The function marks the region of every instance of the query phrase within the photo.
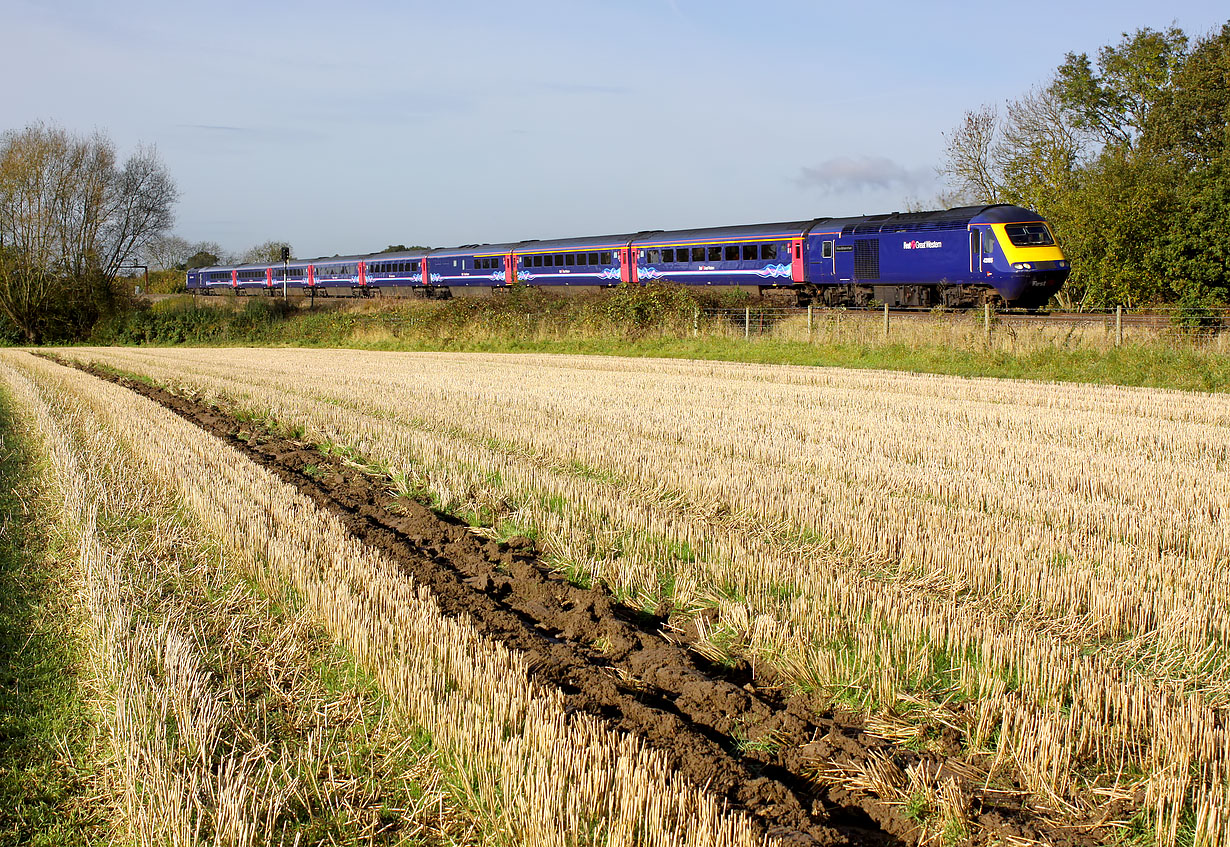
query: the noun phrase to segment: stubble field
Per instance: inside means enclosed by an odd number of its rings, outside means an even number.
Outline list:
[[[1228,843],[1230,762],[1227,567],[1230,556],[1230,401],[1218,395],[787,367],[603,358],[340,351],[72,349],[56,355],[97,369],[93,375],[17,351],[0,354],[0,379],[25,417],[37,421],[71,520],[84,527],[82,556],[99,642],[113,645],[96,673],[123,696],[104,717],[129,769],[117,814],[137,828],[226,833],[230,843],[280,843],[322,815],[429,843],[689,844],[816,843]],[[267,715],[235,692],[250,684],[244,661],[275,677],[322,664],[308,653],[343,649],[360,677],[283,705],[291,731],[269,737]],[[228,664],[195,616],[264,625],[252,598],[281,598],[308,637],[256,639],[301,647]],[[141,514],[165,514],[209,563],[167,565],[166,536],[148,529],[142,568],[120,566],[133,544],[96,519],[148,500]],[[236,612],[212,612],[206,599],[165,608],[231,568]],[[386,757],[355,773],[356,726]],[[158,724],[171,714],[182,751]]]

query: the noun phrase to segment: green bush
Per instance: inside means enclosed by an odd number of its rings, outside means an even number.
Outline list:
[[[1205,333],[1222,327],[1225,308],[1224,304],[1219,303],[1215,297],[1195,286],[1189,286],[1178,302],[1173,318],[1174,325],[1188,334]]]

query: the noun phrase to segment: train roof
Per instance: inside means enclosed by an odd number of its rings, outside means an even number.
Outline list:
[[[635,240],[636,247],[677,243],[683,241],[758,240],[799,236],[813,222],[809,220],[763,224],[757,224],[681,230],[661,231],[639,235]]]
[[[990,223],[1038,219],[1037,214],[1020,207],[1003,204],[958,207],[944,210],[913,212],[898,212],[866,216],[816,219],[813,233],[839,233],[846,235],[889,233],[904,231],[930,231],[964,229],[972,222]]]
[[[493,243],[471,244],[448,248],[436,248],[430,251],[429,258],[460,256],[485,255],[500,255],[505,254],[517,248],[517,242],[503,242],[501,243]]]
[[[539,240],[521,242],[517,248],[517,252],[522,253],[547,252],[563,252],[573,250],[583,250],[620,249],[644,233],[624,233],[620,234]]]

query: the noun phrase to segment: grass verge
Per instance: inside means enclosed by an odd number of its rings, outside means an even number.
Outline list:
[[[95,730],[78,681],[80,615],[74,604],[71,540],[56,533],[56,509],[41,486],[35,463],[6,392],[0,387],[0,844],[85,845],[107,841],[105,809],[92,799],[97,765]]]

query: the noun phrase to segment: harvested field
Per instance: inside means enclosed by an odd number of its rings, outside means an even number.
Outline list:
[[[73,349],[60,355],[140,377],[132,385],[189,418],[174,427],[188,472],[170,473],[202,522],[225,535],[233,525],[285,522],[289,547],[313,549],[301,517],[308,508],[397,573],[367,595],[381,614],[406,615],[391,598],[432,606],[439,626],[462,627],[505,657],[507,668],[467,655],[466,679],[525,680],[527,699],[553,716],[522,730],[517,751],[481,749],[510,773],[530,770],[557,787],[574,783],[526,765],[542,738],[571,738],[596,784],[587,800],[519,781],[509,831],[524,841],[553,809],[565,842],[585,827],[635,843],[664,843],[634,823],[656,815],[668,832],[722,832],[685,843],[732,843],[769,834],[797,843],[1091,843],[1142,838],[1160,843],[1227,843],[1229,761],[1226,584],[1230,401],[1223,397],[1140,390],[705,363],[554,357],[298,351]],[[128,391],[18,354],[5,354],[5,367],[111,396],[136,418],[165,414]],[[256,496],[257,485],[225,496],[193,482],[233,474],[242,453],[295,493]],[[455,702],[494,704],[484,683],[463,683]],[[434,727],[442,714],[416,705],[407,714]],[[375,668],[387,696],[407,679]],[[651,805],[603,806],[612,791]],[[313,585],[309,566],[286,562],[287,572]],[[128,449],[142,449],[157,432],[141,428]],[[349,625],[321,606],[340,640]],[[676,797],[665,817],[648,798]],[[628,761],[604,777],[597,761]]]

